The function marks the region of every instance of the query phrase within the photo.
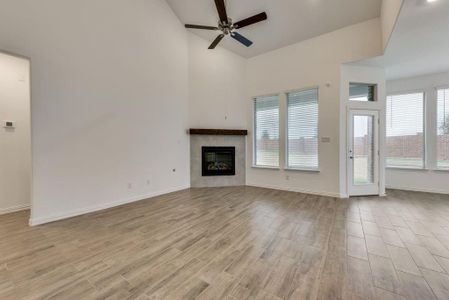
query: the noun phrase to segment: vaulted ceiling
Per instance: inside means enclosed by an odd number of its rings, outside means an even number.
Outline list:
[[[382,0],[247,0],[243,1],[235,0],[226,0],[228,14],[233,20],[237,21],[261,12],[266,11],[268,15],[268,20],[239,30],[239,32],[254,42],[252,46],[248,48],[227,37],[222,41],[221,46],[244,57],[251,57],[333,31],[351,25],[379,17]],[[183,23],[198,24],[216,26],[218,22],[218,16],[213,0],[166,0]],[[216,38],[217,32],[212,31],[188,29],[201,37],[211,42]]]
[[[449,70],[449,40],[447,31],[449,27],[449,0],[439,0],[432,2],[425,0],[405,0],[403,6],[384,56],[367,60],[360,63],[384,67],[386,70],[387,79],[395,79],[441,72],[445,72]]]

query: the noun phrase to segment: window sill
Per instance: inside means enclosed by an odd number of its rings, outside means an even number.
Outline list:
[[[252,168],[259,169],[275,170],[280,170],[280,167],[264,166],[252,165]]]
[[[449,172],[449,168],[435,168],[437,169],[433,169],[432,171],[439,172]]]
[[[320,169],[315,169],[299,168],[295,168],[287,167],[283,170],[289,171],[300,172],[304,172],[319,173],[320,171]]]
[[[424,168],[408,167],[386,167],[387,170],[391,170],[408,171],[417,171],[428,172],[429,170],[428,168]]]

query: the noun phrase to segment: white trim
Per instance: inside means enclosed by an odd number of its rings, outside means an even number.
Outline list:
[[[29,223],[30,226],[34,226],[52,222],[69,218],[86,214],[119,206],[126,204],[143,200],[166,194],[183,190],[190,188],[190,185],[185,185],[161,191],[154,192],[146,195],[135,196],[130,198],[98,205],[88,207],[60,213],[51,215],[51,216],[39,218],[30,218]]]
[[[287,191],[300,193],[314,195],[330,197],[337,198],[348,198],[341,194],[337,192],[321,192],[309,190],[298,188],[289,188],[277,186],[268,185],[252,183],[248,183],[245,185],[252,187],[256,187],[269,189],[276,190]]]
[[[256,165],[252,165],[251,168],[260,169],[275,170],[280,170],[282,169],[278,166],[270,166]]]
[[[289,167],[285,167],[284,169],[285,171],[302,172],[313,172],[311,173],[315,172],[317,173],[321,172],[319,168],[299,168]]]
[[[28,61],[28,77],[29,89],[28,93],[29,111],[29,124],[28,128],[29,132],[29,138],[27,141],[29,149],[30,148],[29,174],[30,178],[29,193],[29,203],[31,204],[17,206],[9,208],[4,209],[0,209],[0,215],[29,209],[32,216],[33,198],[33,144],[33,140],[34,136],[32,128],[33,120],[33,114],[32,109],[33,105],[32,96],[33,92],[32,67],[32,62],[31,57],[15,53],[13,53],[3,49],[0,49],[0,53]]]
[[[278,97],[283,93],[281,92],[277,93],[270,93],[261,95],[253,96],[252,99],[253,101],[257,99],[256,98],[272,97]]]
[[[394,92],[388,93],[386,94],[386,98],[392,96],[399,96],[406,95],[417,94],[422,93],[424,98],[426,93],[425,89],[413,89],[409,90],[399,90]]]
[[[407,187],[403,186],[395,186],[387,185],[386,188],[388,189],[399,190],[410,191],[421,192],[439,194],[449,194],[449,190],[443,190],[428,188]]]
[[[283,93],[287,95],[291,93],[306,91],[310,90],[315,89],[319,90],[320,89],[320,85],[313,85],[315,86],[303,87],[303,88],[287,90],[282,92]]]
[[[30,209],[30,205],[18,205],[20,206],[16,206],[7,208],[0,208],[0,215],[2,215],[16,212],[25,210],[29,210]]]
[[[423,167],[424,168],[415,167],[411,167],[401,166],[403,167],[397,166],[387,166],[386,169],[389,170],[397,170],[412,171],[416,171],[427,172],[431,170],[431,169]]]
[[[374,109],[359,109],[349,108],[347,112],[347,131],[346,135],[347,139],[346,148],[347,158],[346,162],[347,186],[347,191],[349,196],[380,195],[380,174],[381,170],[380,145],[380,120],[379,111]],[[354,116],[372,116],[374,120],[374,179],[372,183],[363,185],[355,185],[353,181],[354,171],[354,159],[349,158],[349,155],[354,156]]]
[[[442,85],[440,86],[434,86],[434,90],[437,91],[442,90],[449,89],[449,85]]]

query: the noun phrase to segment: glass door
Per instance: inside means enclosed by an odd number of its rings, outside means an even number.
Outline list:
[[[375,195],[379,195],[379,151],[378,147],[379,141],[379,120],[377,111],[371,111],[351,110],[349,114],[349,131],[348,160],[349,190],[350,196]]]

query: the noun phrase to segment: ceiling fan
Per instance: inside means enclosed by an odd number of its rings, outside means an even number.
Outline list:
[[[212,26],[208,26],[187,24],[184,27],[193,29],[214,30],[219,30],[223,32],[216,37],[216,38],[209,47],[209,49],[214,49],[226,35],[230,35],[233,38],[247,47],[251,46],[254,43],[237,32],[235,30],[263,21],[267,19],[267,14],[263,12],[248,18],[242,20],[235,23],[233,23],[232,19],[227,16],[227,14],[224,0],[215,0],[215,5],[216,5],[219,17],[218,26],[216,27]]]

